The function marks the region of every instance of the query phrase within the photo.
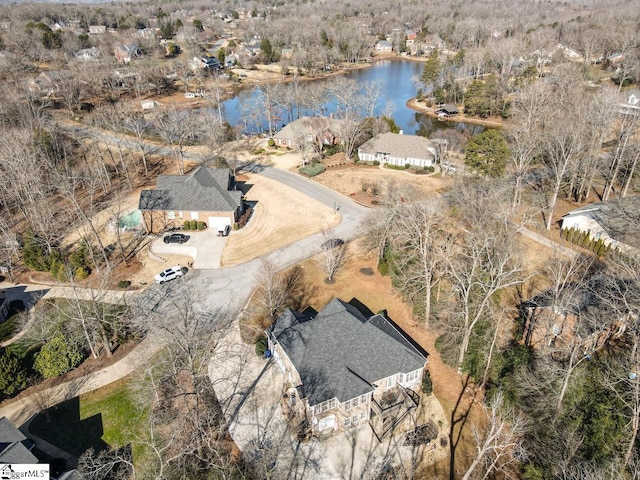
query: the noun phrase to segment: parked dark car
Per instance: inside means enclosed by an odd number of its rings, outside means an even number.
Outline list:
[[[225,225],[225,226],[218,230],[218,232],[217,236],[228,236],[230,232],[231,228],[231,226],[229,225]]]
[[[324,250],[329,250],[338,247],[342,246],[345,242],[341,239],[336,238],[327,240],[321,244],[321,248]]]
[[[165,244],[174,243],[182,244],[187,242],[190,238],[190,236],[182,234],[176,233],[165,236],[163,240]]]

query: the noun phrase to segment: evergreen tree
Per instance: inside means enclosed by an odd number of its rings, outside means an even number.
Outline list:
[[[505,166],[510,154],[506,141],[500,130],[496,129],[488,129],[476,136],[468,143],[465,154],[465,165],[477,173],[485,176],[494,177],[500,177],[504,172]]]

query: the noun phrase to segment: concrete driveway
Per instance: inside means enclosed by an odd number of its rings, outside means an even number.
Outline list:
[[[165,244],[163,240],[165,235],[153,241],[151,248],[152,252],[157,255],[168,254],[185,255],[193,258],[192,269],[215,269],[220,268],[223,249],[226,243],[227,237],[217,237],[217,229],[207,229],[203,231],[187,232],[182,232],[190,237],[186,243],[182,244]]]

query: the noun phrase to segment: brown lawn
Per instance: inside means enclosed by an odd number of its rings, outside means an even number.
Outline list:
[[[299,192],[280,183],[255,174],[248,174],[245,180],[252,186],[246,194],[246,199],[257,203],[251,219],[245,227],[229,236],[222,257],[222,265],[226,267],[247,262],[264,254],[272,252],[291,243],[335,226],[339,221],[339,216],[330,209],[315,201],[304,196]]]

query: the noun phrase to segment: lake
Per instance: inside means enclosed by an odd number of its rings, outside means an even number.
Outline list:
[[[381,93],[374,109],[375,116],[380,116],[385,110],[390,101],[393,106],[393,117],[397,125],[407,134],[417,134],[428,137],[436,131],[443,129],[454,129],[472,134],[480,133],[484,128],[480,126],[462,123],[446,122],[421,114],[407,107],[406,102],[415,96],[417,89],[415,81],[422,75],[423,63],[403,60],[385,60],[374,62],[370,67],[349,71],[341,75],[347,78],[356,80],[359,85],[375,82],[380,86]],[[261,133],[268,132],[268,124],[263,118],[259,121],[249,120],[245,112],[258,103],[255,92],[244,90],[235,97],[225,101],[222,105],[225,118],[232,126],[244,125],[246,133]],[[336,112],[337,106],[335,100],[329,99],[323,105],[323,114],[328,115]],[[287,113],[283,110],[279,115],[278,128],[288,122]],[[314,114],[309,111],[301,108],[299,116]],[[330,81],[330,79],[325,78],[312,81],[321,83]],[[294,109],[293,118],[298,118],[298,113]]]

